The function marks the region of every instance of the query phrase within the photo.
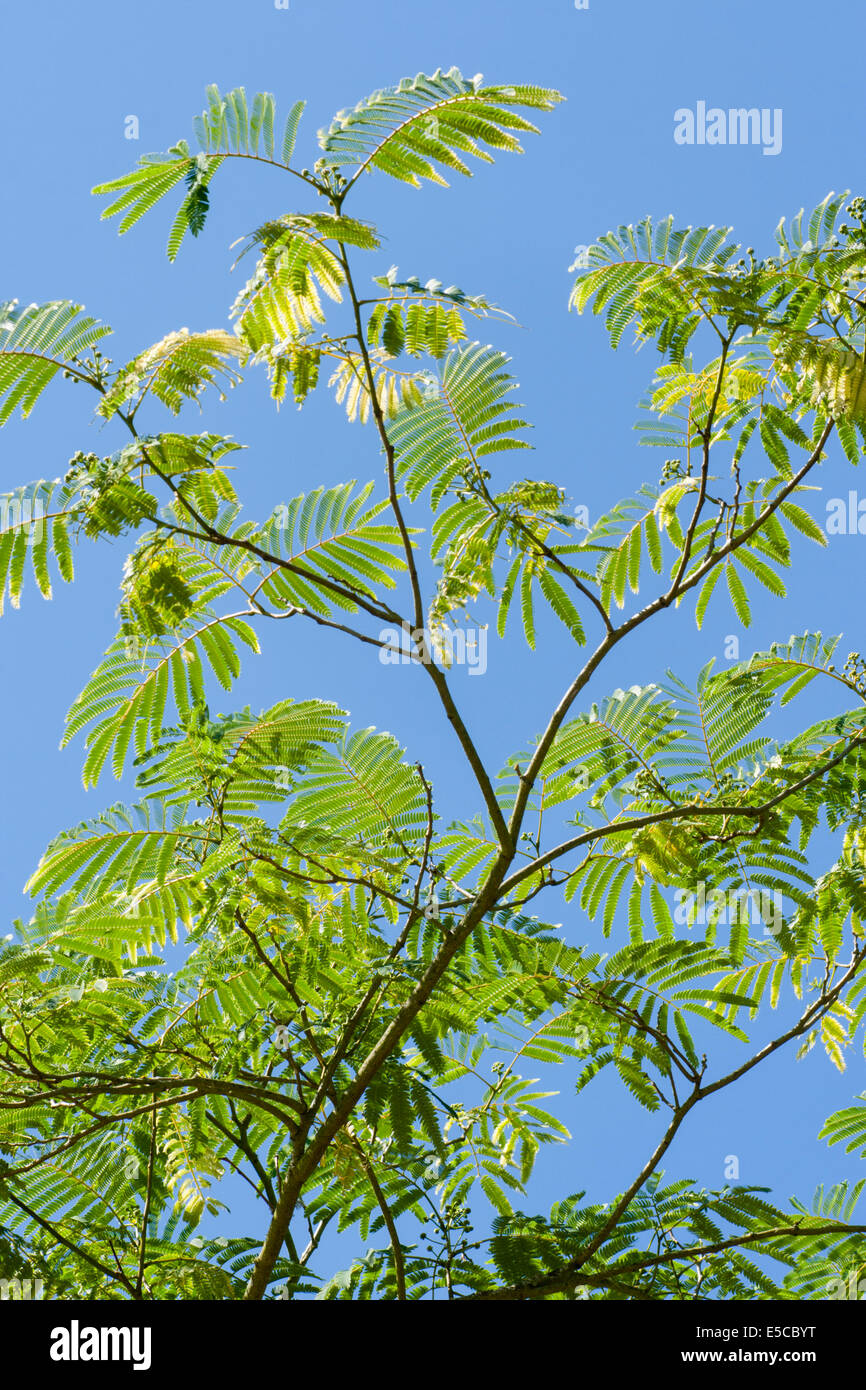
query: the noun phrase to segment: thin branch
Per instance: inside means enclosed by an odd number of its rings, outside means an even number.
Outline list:
[[[837,1223],[820,1226],[803,1226],[802,1219],[790,1224],[727,1239],[705,1246],[685,1247],[645,1258],[632,1264],[614,1266],[611,1273],[582,1273],[576,1270],[554,1274],[542,1284],[534,1282],[478,1292],[463,1296],[460,1301],[518,1301],[545,1298],[552,1293],[568,1291],[579,1284],[592,1288],[609,1288],[615,1290],[622,1276],[638,1274],[648,1269],[660,1267],[675,1260],[696,1261],[710,1255],[749,1244],[760,1244],[788,1236],[807,1235],[818,1236],[860,1234],[866,1233],[866,1225],[848,1225]],[[652,1297],[644,1291],[633,1289],[630,1296],[641,1298]]]
[[[151,1133],[146,1184],[146,1193],[142,1212],[139,1257],[135,1291],[135,1297],[140,1300],[142,1296],[147,1243],[147,1229],[151,1205],[156,1153],[156,1110],[154,1106],[151,1118]]]
[[[9,1201],[49,1234],[60,1244],[114,1282],[120,1282],[131,1295],[135,1296],[135,1287],[121,1270],[114,1270],[68,1240],[55,1226],[40,1215],[14,1194],[7,1189],[4,1193],[5,1198]]]

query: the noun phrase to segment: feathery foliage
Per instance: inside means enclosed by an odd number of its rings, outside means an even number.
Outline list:
[[[62,476],[19,485],[0,497],[0,594],[17,606],[30,574],[46,599],[56,575],[71,583],[77,543],[124,541],[116,636],[69,712],[64,744],[83,734],[86,787],[109,767],[135,794],[55,836],[29,878],[33,914],[0,944],[0,1252],[49,1270],[56,1297],[128,1300],[739,1300],[816,1299],[866,1257],[857,1181],[778,1207],[761,1187],[664,1182],[658,1162],[692,1109],[788,1043],[844,1069],[866,1019],[866,805],[866,664],[856,652],[837,670],[836,639],[807,631],[717,670],[714,663],[590,698],[585,687],[629,633],[685,602],[699,627],[715,594],[748,627],[756,585],[779,598],[802,541],[826,542],[808,500],[837,440],[850,465],[863,458],[866,201],[837,194],[778,230],[772,255],[741,257],[727,230],[645,220],[599,237],[580,268],[570,304],[603,317],[614,348],[631,332],[663,357],[641,406],[640,441],[672,455],[589,526],[578,525],[565,480],[524,475],[527,425],[504,351],[478,341],[475,321],[503,315],[482,295],[379,267],[380,232],[343,209],[361,173],[376,171],[418,188],[507,150],[561,99],[545,87],[485,85],[454,70],[402,80],[334,118],[312,171],[292,166],[303,102],[294,103],[279,133],[272,96],[211,88],[194,135],[97,189],[125,232],[170,193],[179,194],[167,253],[204,231],[215,173],[234,159],[271,163],[328,206],[278,213],[242,240],[256,263],[230,312],[235,329],[175,330],[117,367],[95,346],[108,330],[69,302],[0,310],[0,423],[31,408],[58,372],[93,388],[100,425],[124,437],[108,454],[76,450]],[[338,703],[293,692],[262,711],[211,712],[240,676],[242,660],[289,620],[326,629],[328,639],[416,663],[469,770],[475,803],[453,821],[430,771],[385,730],[355,727]],[[385,480],[311,487],[256,521],[244,513],[240,445],[216,432],[186,433],[177,417],[264,366],[276,403],[316,390],[324,359],[337,402],[372,435]],[[518,624],[530,649],[563,643],[572,675],[543,727],[497,769],[482,756],[458,707],[459,614],[500,640]],[[544,1216],[526,1212],[541,1149],[570,1142],[557,1093],[580,1094],[600,1073],[653,1116],[662,1136],[629,1185],[602,1205],[570,1192]],[[858,1103],[828,1118],[820,1136],[856,1156],[866,1152],[866,1111]],[[248,1179],[262,1219],[239,1233],[225,1203],[231,1173]],[[327,1232],[353,1232],[360,1250],[345,1270],[327,1269]],[[738,1066],[724,1072],[718,1040],[743,1048]],[[374,290],[363,296],[356,275],[366,260]]]

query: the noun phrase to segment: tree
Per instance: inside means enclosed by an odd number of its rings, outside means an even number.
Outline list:
[[[660,478],[584,525],[559,482],[518,476],[525,437],[504,353],[469,339],[475,323],[500,313],[482,296],[388,272],[364,295],[357,265],[380,245],[377,229],[345,212],[355,183],[370,170],[418,187],[510,150],[561,97],[535,85],[487,86],[452,69],[377,92],[322,131],[313,171],[292,164],[303,102],[291,108],[278,144],[273,97],[209,89],[194,154],[185,140],[98,189],[123,233],[170,195],[182,197],[167,240],[169,257],[205,226],[214,175],[230,160],[267,161],[319,199],[315,211],[279,214],[244,239],[255,269],[233,306],[234,331],[174,332],[118,367],[100,349],[109,329],[69,302],[1,309],[0,421],[31,410],[56,376],[87,384],[125,440],[110,456],[75,452],[63,478],[26,484],[4,498],[0,575],[14,605],[30,572],[43,595],[73,578],[73,546],[87,540],[135,538],[123,571],[119,633],[69,713],[66,740],[85,733],[84,783],[134,767],[141,798],[57,835],[28,883],[38,903],[0,958],[0,1213],[3,1257],[50,1269],[53,1296],[114,1298],[563,1299],[817,1298],[866,1259],[866,1226],[852,1221],[862,1181],[781,1209],[758,1187],[662,1185],[663,1156],[693,1109],[786,1046],[822,1044],[840,1068],[866,1013],[862,786],[866,668],[856,652],[838,670],[832,640],[808,632],[723,669],[615,692],[583,709],[581,697],[618,645],[672,606],[692,602],[699,627],[714,592],[748,626],[750,585],[781,595],[796,533],[822,545],[826,536],[804,503],[834,436],[853,465],[866,451],[866,201],[828,195],[807,221],[780,222],[773,255],[740,254],[727,231],[646,221],[604,235],[580,258],[570,304],[603,315],[614,349],[629,329],[661,357],[643,411],[642,442],[668,450]],[[292,619],[419,666],[478,791],[465,821],[441,824],[430,774],[386,733],[351,728],[338,703],[287,698],[258,714],[211,715],[212,689],[229,690],[260,629]],[[237,444],[217,434],[139,427],[146,406],[174,414],[263,364],[276,402],[315,391],[324,362],[338,402],[370,432],[385,480],[318,488],[279,504],[263,523],[245,517],[231,474]],[[524,1194],[540,1147],[570,1136],[523,1067],[553,1063],[569,1088],[609,1071],[665,1123],[629,1186],[602,1205],[566,1194],[546,1216],[528,1214]],[[533,652],[538,604],[553,610],[577,670],[540,733],[497,769],[485,765],[457,704],[448,661],[469,659],[473,614],[519,623]],[[261,1229],[215,1239],[192,1236],[226,1172],[244,1177],[261,1205]],[[818,682],[832,698],[824,718],[782,739],[778,709]],[[374,1248],[329,1278],[316,1253],[328,1229],[350,1229]],[[826,1121],[824,1138],[866,1153],[866,1096]],[[741,1040],[746,1060],[726,1074],[712,1059],[721,1035]],[[774,1008],[793,1016],[768,1042],[749,1043]],[[607,956],[582,941],[596,922],[613,941]],[[827,864],[815,836],[830,831],[836,857]],[[569,931],[548,921],[565,898]],[[471,1215],[483,1193],[495,1216]]]

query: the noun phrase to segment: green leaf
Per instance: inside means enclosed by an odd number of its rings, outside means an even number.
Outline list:
[[[730,560],[725,562],[725,570],[728,589],[736,615],[744,626],[749,627],[751,620],[751,612],[745,588],[735,565]]]
[[[26,418],[42,393],[60,371],[66,369],[79,378],[88,378],[87,366],[80,360],[112,329],[92,318],[82,315],[82,307],[69,301],[54,301],[41,306],[32,304],[23,309],[17,309],[17,300],[0,305],[0,425],[5,424],[16,408],[20,408],[22,417]]]
[[[562,97],[555,91],[531,86],[483,87],[478,80],[467,81],[456,67],[444,74],[440,68],[431,76],[422,74],[375,93],[352,109],[339,112],[328,129],[318,132],[323,154],[316,169],[353,169],[352,182],[364,171],[374,169],[419,188],[422,179],[446,184],[438,166],[468,175],[471,171],[465,161],[465,155],[492,162],[486,147],[520,153],[521,147],[513,132],[537,132],[537,127],[509,108],[519,106],[548,112]]]

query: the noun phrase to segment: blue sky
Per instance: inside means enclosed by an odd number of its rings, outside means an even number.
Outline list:
[[[116,329],[104,350],[120,361],[174,329],[222,326],[240,283],[228,244],[271,214],[306,209],[299,185],[271,169],[221,170],[206,232],[170,266],[163,253],[170,217],[158,211],[121,239],[88,190],[190,132],[208,83],[273,91],[283,113],[299,96],[308,99],[297,159],[313,165],[316,132],[337,110],[404,76],[453,65],[494,82],[533,82],[559,88],[567,98],[518,157],[504,157],[448,189],[414,190],[378,177],[363,181],[351,212],[376,222],[386,238],[369,271],[399,270],[483,294],[513,313],[520,327],[485,326],[484,335],[511,355],[536,454],[520,456],[516,468],[559,481],[592,515],[658,474],[656,457],[637,447],[632,425],[655,364],[649,351],[611,353],[599,322],[566,311],[574,249],[620,223],[673,212],[677,225],[732,224],[741,242],[768,255],[778,218],[813,206],[831,189],[863,192],[863,90],[814,49],[815,22],[849,54],[863,46],[862,10],[853,0],[713,4],[595,0],[579,11],[570,0],[439,0],[438,4],[296,0],[278,10],[272,0],[43,1],[39,6],[8,6],[0,19],[7,115],[0,146],[5,212],[0,228],[1,300],[75,299]],[[130,791],[107,781],[86,794],[80,784],[81,745],[57,752],[65,713],[114,633],[123,544],[78,551],[78,581],[46,605],[31,589],[0,626],[5,781],[0,806],[0,902],[6,920],[27,911],[20,889],[51,835]],[[808,1198],[817,1182],[859,1176],[856,1163],[815,1140],[824,1117],[864,1088],[863,1056],[853,1051],[844,1077],[817,1050],[799,1065],[788,1052],[698,1111],[668,1156],[667,1174],[721,1187],[726,1154],[739,1155],[741,1180]],[[445,816],[475,812],[473,791],[418,670],[382,667],[374,655],[294,625],[264,634],[264,656],[249,660],[232,696],[214,699],[214,708],[263,707],[284,696],[337,698],[351,710],[354,725],[389,728],[433,776]],[[687,681],[737,633],[743,655],[806,629],[845,633],[841,650],[862,649],[864,536],[797,549],[788,600],[755,597],[753,628],[744,634],[726,604],[715,598],[700,634],[688,605],[619,646],[590,695],[660,678],[670,665]],[[261,377],[228,399],[182,417],[186,429],[217,429],[247,443],[239,481],[252,516],[320,483],[379,477],[380,461],[372,434],[349,423],[323,390],[298,414],[290,404],[276,415]],[[484,679],[456,674],[456,691],[483,752],[498,765],[536,733],[573,671],[573,650],[552,623],[533,659],[517,639],[491,643]],[[567,1154],[544,1154],[533,1194],[537,1207],[578,1188],[603,1201],[632,1177],[659,1127],[618,1088],[601,1084],[562,1106],[577,1138]],[[0,436],[0,489],[62,473],[74,449],[109,451],[121,443],[120,426],[95,426],[85,392],[57,381],[28,422],[12,421]],[[680,145],[674,139],[675,111],[706,106],[781,109],[782,150],[766,156],[760,146]],[[813,509],[823,521],[825,501],[858,486],[848,464],[834,451]],[[574,912],[564,927],[574,941],[596,938]],[[123,136],[129,115],[139,118],[139,141]]]

